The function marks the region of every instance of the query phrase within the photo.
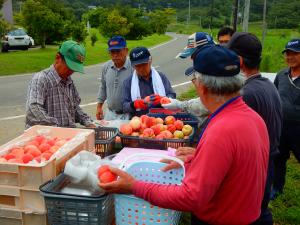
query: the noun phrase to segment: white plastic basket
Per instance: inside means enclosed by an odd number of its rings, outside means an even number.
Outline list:
[[[184,176],[184,169],[183,162],[176,158],[168,156],[159,156],[151,154],[144,154],[142,153],[133,155],[125,159],[121,167],[127,172],[137,179],[143,181],[167,185],[170,184],[175,184],[180,185]],[[137,225],[135,224],[144,225],[152,224],[155,225],[176,225],[179,223],[181,212],[175,210],[167,209],[155,206],[144,200],[131,195],[119,195],[115,195],[115,207],[116,225],[123,225],[128,224]],[[159,162],[154,162],[150,160],[156,157],[173,160],[179,163],[183,167],[180,169],[174,169],[166,172],[160,171],[166,164]],[[145,161],[136,162],[129,164],[125,163],[135,157],[149,157],[149,161],[143,160]]]

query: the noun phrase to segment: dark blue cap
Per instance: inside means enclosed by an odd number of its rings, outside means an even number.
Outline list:
[[[238,55],[234,52],[224,47],[217,45],[208,45],[201,48],[201,50],[196,55],[193,61],[193,67],[188,68],[185,72],[187,76],[191,75],[196,71],[202,74],[214,76],[233,76],[239,74],[240,70],[240,61]]]
[[[124,37],[120,36],[116,36],[112,37],[112,38],[108,40],[108,49],[109,51],[114,50],[119,50],[125,48],[126,48],[126,39],[125,41]]]
[[[300,52],[300,39],[291,39],[293,40],[289,41],[285,47],[285,50],[281,52],[283,53],[287,51],[288,50],[290,50],[296,52]]]
[[[129,56],[130,56],[130,60],[132,65],[136,65],[146,63],[148,63],[150,59],[150,53],[148,49],[144,47],[137,47],[133,49],[132,49]]]

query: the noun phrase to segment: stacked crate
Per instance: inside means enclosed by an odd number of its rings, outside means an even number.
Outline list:
[[[46,211],[44,199],[40,194],[39,190],[39,186],[51,179],[55,178],[59,174],[63,171],[66,161],[82,150],[94,151],[95,137],[94,130],[52,127],[42,126],[37,125],[27,130],[20,136],[0,147],[0,155],[5,154],[7,149],[15,143],[17,143],[27,138],[39,135],[41,131],[47,131],[51,137],[70,138],[72,139],[65,144],[69,147],[64,149],[64,151],[58,152],[56,157],[40,164],[34,164],[0,163],[0,224],[15,225],[46,225]]]

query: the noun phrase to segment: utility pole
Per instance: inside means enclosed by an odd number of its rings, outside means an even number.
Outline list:
[[[262,40],[262,46],[264,46],[264,41],[266,34],[267,29],[266,16],[267,0],[264,0],[263,16],[263,25]]]
[[[238,0],[234,0],[233,15],[233,30],[236,31],[237,29],[237,21],[238,11],[238,7],[239,1]]]
[[[250,4],[250,0],[245,0],[244,12],[243,19],[243,30],[244,32],[248,32],[248,26],[249,18]]]

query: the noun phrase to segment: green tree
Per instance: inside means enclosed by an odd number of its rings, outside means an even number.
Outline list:
[[[100,33],[104,35],[105,36],[110,37],[115,35],[119,35],[126,36],[130,31],[131,27],[133,27],[133,24],[128,22],[127,18],[122,16],[121,15],[118,9],[113,9],[108,15],[106,21],[105,21],[101,24],[100,25]]]
[[[42,2],[30,0],[27,0],[23,6],[22,14],[24,19],[24,25],[29,32],[29,33],[33,33],[36,38],[38,39],[41,44],[42,48],[45,48],[46,40],[49,34],[50,34],[56,29],[61,29],[63,26],[63,20],[62,22],[61,16],[55,13],[50,9]]]
[[[153,31],[159,34],[163,34],[166,32],[168,24],[169,24],[171,20],[170,16],[172,16],[176,11],[172,9],[166,9],[162,10],[156,10],[152,12],[149,13],[150,22],[151,28],[152,26]]]

